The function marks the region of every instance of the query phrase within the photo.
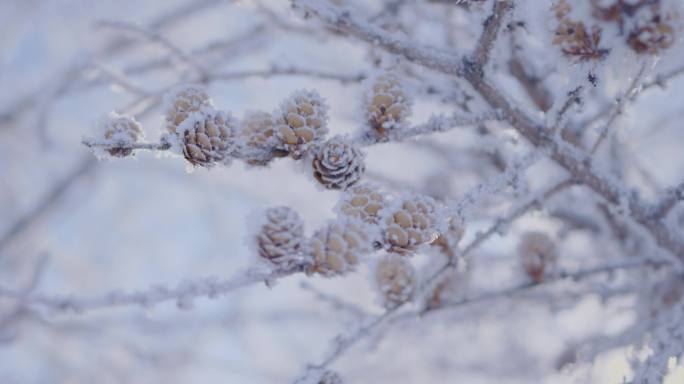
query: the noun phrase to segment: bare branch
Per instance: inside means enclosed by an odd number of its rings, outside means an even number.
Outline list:
[[[192,56],[164,37],[158,32],[141,26],[119,21],[102,21],[97,24],[97,26],[132,32],[137,34],[151,41],[158,43],[179,59],[190,67],[195,69],[202,79],[206,79],[208,76],[208,70],[195,60]]]

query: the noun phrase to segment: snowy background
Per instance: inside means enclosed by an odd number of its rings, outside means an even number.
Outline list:
[[[0,0],[0,287],[18,289],[29,287],[35,292],[89,297],[115,290],[135,291],[207,276],[226,278],[251,265],[255,257],[246,245],[247,219],[254,210],[273,205],[293,206],[304,219],[308,234],[331,218],[339,193],[318,188],[298,162],[284,158],[263,169],[236,163],[230,167],[191,170],[184,159],[140,150],[135,159],[97,161],[81,142],[99,118],[114,110],[135,114],[143,126],[147,141],[156,142],[164,126],[159,96],[175,83],[196,81],[196,72],[161,44],[115,24],[138,25],[157,31],[218,76],[206,86],[216,105],[240,117],[248,110],[273,110],[294,89],[315,88],[331,105],[331,133],[352,133],[360,127],[358,112],[363,88],[358,78],[375,72],[373,60],[393,60],[359,41],[330,36],[289,9],[286,1],[170,1]],[[356,273],[337,279],[299,276],[285,278],[269,289],[264,284],[241,289],[214,300],[198,299],[191,310],[180,309],[172,302],[149,308],[132,307],[104,309],[82,314],[16,307],[16,301],[0,299],[0,383],[288,383],[310,363],[320,360],[335,335],[359,322],[350,308],[336,308],[317,294],[327,292],[372,314],[381,314],[365,266]],[[575,292],[561,300],[541,291],[522,301],[502,299],[399,322],[370,337],[333,365],[349,383],[619,383],[629,371],[630,346],[601,351],[595,361],[556,368],[563,352],[588,338],[618,333],[632,325],[634,298],[628,295],[604,301],[601,295],[572,290],[572,282],[563,282],[558,289]],[[500,149],[509,160],[527,152],[509,129],[484,137],[470,126],[426,139],[367,148],[366,177],[393,191],[422,190],[443,198],[457,198],[500,171],[471,153]],[[684,77],[645,94],[621,117],[618,138],[633,156],[628,167],[645,169],[650,181],[639,178],[625,181],[645,194],[682,181],[684,158],[681,153]],[[421,1],[398,15],[416,40],[465,52],[473,47],[479,24],[491,8],[485,3],[469,11]],[[565,228],[542,212],[530,213],[477,251],[469,281],[475,287],[496,287],[524,279],[512,257],[519,234],[528,229],[543,229],[559,235]],[[532,165],[524,187],[477,207],[464,235],[466,242],[510,205],[505,202],[558,178],[546,159]],[[431,114],[452,111],[451,107],[426,89],[425,79],[436,80],[458,100],[465,96],[457,86],[423,69],[406,80],[416,99],[412,122],[424,122]],[[625,88],[643,62],[626,55],[594,68],[603,81],[594,98],[607,100]],[[614,246],[581,232],[563,235],[563,266],[578,266],[602,253],[610,256],[620,253]],[[533,63],[539,71],[554,71],[547,81],[562,96],[590,65],[555,63],[558,53],[551,53]],[[336,74],[351,79],[346,82],[314,76],[241,76],[246,71],[268,71],[274,68],[292,68]],[[648,63],[649,75],[663,73],[684,63],[684,51],[679,42],[661,58]],[[529,33],[549,27],[547,1],[527,1],[515,14],[542,20]],[[596,209],[580,189],[552,205],[591,211]],[[369,16],[382,10],[380,2],[359,2],[355,6]],[[684,382],[684,369],[673,361],[669,383]],[[522,91],[504,77],[500,79],[514,99],[524,99]],[[446,17],[457,27],[450,42],[441,29]],[[531,52],[551,49],[533,39]],[[601,106],[588,104],[582,111],[588,115]],[[504,41],[494,54],[508,51]],[[426,264],[427,255],[419,255],[416,262]],[[128,88],[119,82],[125,72]]]

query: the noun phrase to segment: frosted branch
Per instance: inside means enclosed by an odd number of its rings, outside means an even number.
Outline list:
[[[484,30],[479,39],[476,50],[473,57],[475,62],[482,67],[488,63],[490,53],[501,29],[502,24],[506,16],[513,8],[513,3],[506,0],[497,0],[494,5],[493,12],[484,22]]]
[[[662,218],[668,214],[679,202],[684,201],[684,181],[677,186],[666,191],[666,192],[659,202],[656,205],[654,209],[653,216],[656,220]]]
[[[88,298],[69,296],[53,296],[41,294],[25,293],[4,288],[0,288],[0,297],[15,299],[25,305],[44,307],[57,312],[64,312],[81,313],[101,309],[128,306],[134,306],[149,307],[174,300],[180,309],[188,309],[192,307],[192,301],[197,298],[204,297],[212,299],[226,294],[240,288],[261,283],[264,283],[269,286],[279,279],[304,271],[304,265],[293,265],[295,266],[277,270],[250,269],[237,273],[233,278],[222,280],[211,277],[180,282],[174,289],[159,285],[142,291],[135,292],[113,291],[96,297]]]
[[[648,231],[660,246],[668,250],[684,263],[684,243],[662,223],[651,218],[647,205],[639,198],[631,195],[619,182],[602,174],[591,165],[591,157],[550,137],[547,128],[512,104],[504,94],[484,77],[480,65],[467,57],[459,60],[456,53],[443,51],[414,43],[355,18],[349,11],[344,11],[324,1],[292,0],[293,4],[317,16],[325,22],[344,32],[381,47],[389,52],[401,55],[408,60],[432,69],[464,78],[483,98],[491,107],[504,115],[509,123],[533,145],[542,148],[547,151],[552,159],[571,174],[574,179],[583,184],[612,204],[619,206],[624,202],[628,202],[631,217]],[[494,11],[501,7],[497,1]],[[488,41],[484,36],[479,41]],[[635,79],[633,90],[637,88]]]
[[[139,35],[153,42],[157,43],[166,49],[175,56],[190,67],[195,69],[199,73],[202,78],[207,78],[208,74],[207,70],[189,54],[167,39],[159,33],[153,30],[141,26],[119,21],[102,21],[97,24],[98,26],[131,32]]]

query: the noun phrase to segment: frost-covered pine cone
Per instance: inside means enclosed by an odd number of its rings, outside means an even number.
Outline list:
[[[367,120],[377,136],[383,137],[387,137],[390,131],[400,127],[405,124],[411,113],[411,100],[406,91],[402,86],[397,76],[390,73],[385,73],[375,78],[366,96],[364,105],[365,105]]]
[[[399,252],[413,249],[422,244],[430,243],[436,239],[440,231],[440,222],[437,210],[437,203],[430,197],[418,195],[411,195],[402,199],[386,209],[381,214],[384,219],[384,239],[390,250]]]
[[[295,260],[304,243],[304,224],[297,212],[288,207],[281,206],[270,208],[266,210],[263,224],[260,229],[256,237],[259,255],[263,258],[277,265],[286,265]]]
[[[675,40],[675,31],[673,27],[665,22],[663,18],[659,15],[655,15],[652,19],[634,27],[629,33],[627,41],[631,49],[638,53],[643,53],[656,54],[670,47]]]
[[[329,189],[338,189],[345,190],[359,181],[365,171],[364,154],[353,145],[338,137],[329,140],[320,147],[314,156],[312,163],[314,177],[324,186]]]
[[[118,157],[125,157],[131,155],[133,151],[129,146],[137,142],[144,133],[140,125],[134,118],[113,113],[101,122],[102,135],[105,141],[114,145],[106,150],[111,156]]]
[[[177,134],[184,157],[195,166],[209,167],[219,162],[228,163],[230,159],[230,153],[235,145],[236,123],[229,113],[213,110],[213,108],[203,108],[196,112],[191,112],[187,117],[177,128]]]
[[[166,126],[169,133],[176,134],[179,126],[188,116],[190,113],[199,111],[200,109],[213,106],[211,99],[205,91],[198,87],[192,86],[180,86],[164,96]]]
[[[313,258],[313,263],[307,272],[310,274],[317,273],[329,277],[344,274],[353,270],[359,262],[362,256],[372,250],[372,241],[367,227],[362,223],[353,221],[341,220],[329,224],[316,232],[310,240],[308,246]]]
[[[348,217],[359,219],[370,224],[377,224],[380,222],[379,211],[384,208],[386,203],[384,195],[376,188],[370,185],[364,184],[362,185],[356,185],[350,188],[342,195],[337,207],[337,211],[341,214]]]
[[[327,126],[328,114],[328,107],[323,98],[315,90],[300,90],[293,93],[282,102],[280,112],[283,119],[283,124],[278,124],[277,135],[281,142],[282,149],[287,150],[293,158],[298,159],[312,146],[322,141],[328,130]]]
[[[396,254],[387,254],[376,263],[373,273],[374,282],[380,294],[382,305],[386,308],[391,308],[410,300],[414,293],[416,286],[416,275],[414,267],[406,258]]]
[[[277,127],[271,114],[261,111],[256,111],[252,112],[248,112],[243,119],[240,136],[243,143],[243,155],[247,163],[253,165],[265,165],[275,158],[287,156],[288,152],[282,148],[281,141],[276,134]]]
[[[521,238],[518,250],[521,258],[522,265],[526,273],[536,282],[542,282],[544,278],[544,274],[548,271],[554,268],[557,260],[557,251],[554,243],[549,236],[542,232],[531,231],[525,233]]]

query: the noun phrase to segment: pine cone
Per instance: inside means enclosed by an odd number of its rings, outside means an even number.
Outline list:
[[[386,308],[392,308],[411,299],[416,287],[415,269],[407,259],[396,254],[388,254],[377,263],[373,276],[377,287],[381,295],[382,304]]]
[[[557,259],[557,251],[554,243],[546,233],[531,231],[524,234],[521,239],[518,249],[521,257],[522,265],[525,271],[535,282],[540,283],[543,281],[545,272],[554,267]]]
[[[245,146],[244,152],[245,160],[248,164],[255,165],[266,165],[276,157],[283,157],[288,155],[287,150],[279,149],[281,141],[276,135],[276,125],[270,113],[259,111],[247,113],[243,120],[241,136]]]
[[[632,50],[639,54],[647,53],[652,54],[656,54],[670,47],[675,40],[675,31],[673,27],[665,22],[660,15],[656,15],[648,22],[636,27],[629,33],[627,42]]]
[[[341,275],[353,270],[363,255],[371,251],[372,247],[370,237],[362,224],[349,221],[337,221],[329,224],[325,227],[316,232],[310,240],[309,247],[311,253],[313,257],[313,263],[308,272],[309,274],[318,273],[324,276],[329,277]]]
[[[300,90],[295,92],[285,99],[281,105],[281,112],[284,124],[279,124],[277,134],[281,142],[282,149],[288,151],[293,158],[298,159],[313,145],[321,141],[327,132],[328,108],[325,102],[319,94],[315,91]]]
[[[196,112],[203,108],[210,107],[214,107],[208,95],[202,89],[192,86],[182,86],[173,90],[164,97],[164,101],[166,112],[165,118],[168,132],[172,134],[177,134],[177,128],[188,116],[191,112]]]
[[[265,212],[265,221],[256,237],[258,247],[259,255],[263,258],[278,266],[288,265],[297,259],[295,257],[300,251],[304,242],[304,224],[297,212],[290,208],[282,206],[270,208]]]
[[[406,198],[401,201],[394,207],[383,212],[385,227],[384,231],[385,237],[385,241],[391,251],[400,252],[409,251],[422,244],[430,243],[436,239],[439,233],[438,217],[437,213],[436,202],[427,196],[414,195]]]
[[[411,101],[396,75],[387,73],[377,77],[373,83],[372,88],[368,94],[365,101],[368,122],[375,132],[377,136],[386,138],[391,130],[398,128],[405,124],[407,119],[411,113]]]
[[[386,204],[384,196],[376,189],[369,185],[358,185],[351,187],[341,198],[337,210],[343,215],[353,218],[359,219],[370,224],[378,224],[380,221],[379,212]]]
[[[118,157],[125,157],[131,155],[134,150],[126,146],[136,143],[143,134],[140,124],[136,120],[131,117],[119,115],[113,112],[107,119],[103,121],[103,135],[105,140],[115,145],[106,150],[111,156]]]
[[[204,108],[197,112],[192,112],[188,116],[177,128],[178,135],[181,140],[181,146],[184,157],[191,163],[196,166],[210,167],[219,162],[227,163],[230,159],[230,152],[233,148],[235,144],[236,123],[229,114],[221,111],[216,111],[208,108]]]
[[[365,170],[364,157],[363,153],[359,150],[343,140],[336,137],[326,142],[318,151],[315,155],[312,162],[314,173],[314,177],[324,186],[329,189],[340,189],[345,190],[359,181]]]

